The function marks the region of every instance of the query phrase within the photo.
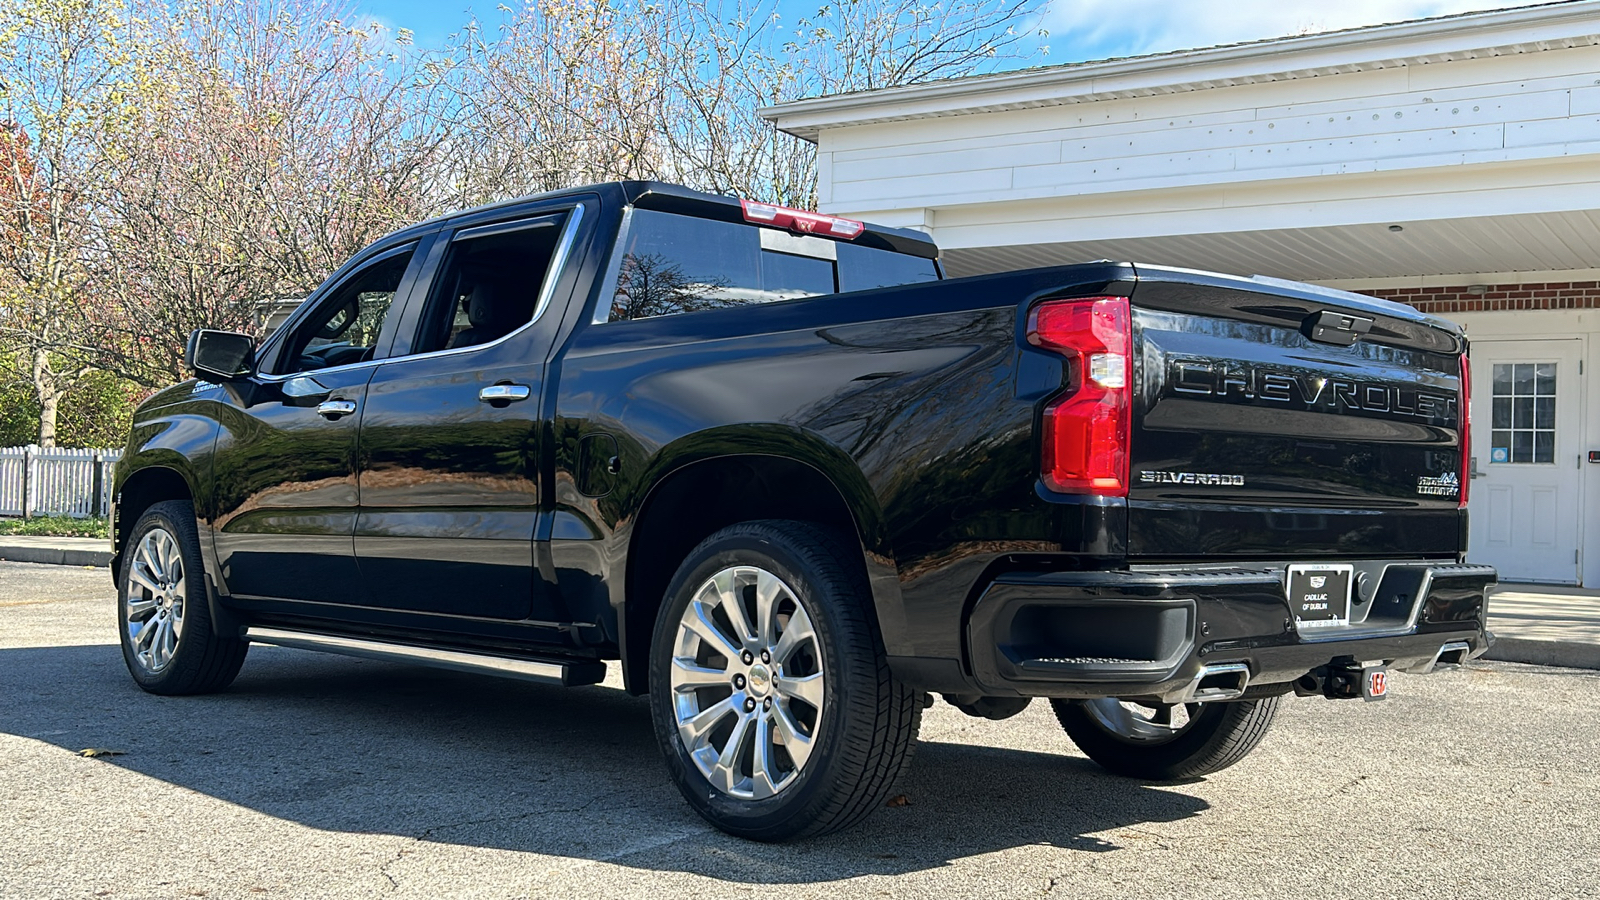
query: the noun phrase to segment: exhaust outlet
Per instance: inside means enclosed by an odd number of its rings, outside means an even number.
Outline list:
[[[1248,664],[1241,662],[1205,665],[1183,692],[1178,702],[1187,703],[1202,703],[1237,699],[1243,695],[1248,687],[1251,676]]]
[[[1427,674],[1433,672],[1439,665],[1462,665],[1470,659],[1471,653],[1471,645],[1465,641],[1451,641],[1443,643],[1433,657],[1427,662],[1400,670],[1412,674]]]

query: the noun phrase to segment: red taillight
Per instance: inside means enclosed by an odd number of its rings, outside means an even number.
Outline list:
[[[1461,360],[1461,385],[1459,395],[1459,433],[1461,454],[1459,508],[1466,508],[1468,504],[1468,497],[1471,474],[1471,431],[1470,427],[1471,415],[1471,368],[1468,356],[1464,351]]]
[[[1131,400],[1131,317],[1128,297],[1100,297],[1042,303],[1031,311],[1028,326],[1028,342],[1068,357],[1069,383],[1067,390],[1049,402],[1042,415],[1041,474],[1045,485],[1054,491],[1112,496],[1128,495]]]
[[[771,225],[804,234],[818,234],[853,240],[865,230],[864,222],[741,199],[740,201],[745,220],[752,223]]]

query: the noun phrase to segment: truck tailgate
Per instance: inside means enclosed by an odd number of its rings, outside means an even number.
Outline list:
[[[1402,557],[1455,557],[1462,540],[1462,334],[1454,327],[1398,304],[1290,283],[1142,267],[1132,302],[1136,378],[1131,439],[1128,548],[1131,558],[1295,559],[1325,556]]]

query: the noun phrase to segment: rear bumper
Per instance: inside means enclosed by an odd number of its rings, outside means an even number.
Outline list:
[[[1290,616],[1282,568],[1149,570],[1118,572],[1015,573],[998,576],[975,603],[965,625],[968,662],[963,680],[987,696],[1104,697],[1149,698],[1165,702],[1234,696],[1247,687],[1269,692],[1324,666],[1379,661],[1401,670],[1430,671],[1436,663],[1476,657],[1488,649],[1484,591],[1498,579],[1492,567],[1384,561],[1356,564],[1363,585],[1353,600],[1350,625],[1301,634]]]

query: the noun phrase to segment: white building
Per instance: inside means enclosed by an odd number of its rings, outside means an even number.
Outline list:
[[[763,111],[780,128],[818,143],[820,207],[823,211],[927,230],[943,248],[948,270],[958,275],[1106,257],[1306,280],[1401,300],[1465,324],[1473,342],[1474,457],[1471,557],[1499,566],[1505,579],[1600,585],[1600,455],[1600,396],[1592,385],[1600,360],[1600,0],[1569,2],[1151,56],[1035,69],[795,102]],[[1497,395],[1502,409],[1533,409],[1534,419],[1496,428],[1493,413]]]

